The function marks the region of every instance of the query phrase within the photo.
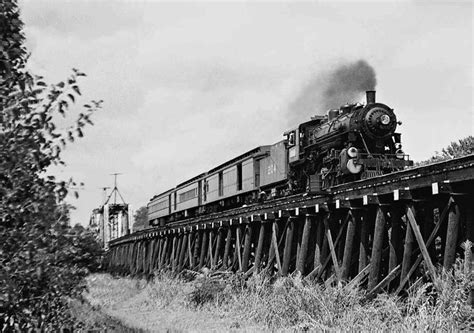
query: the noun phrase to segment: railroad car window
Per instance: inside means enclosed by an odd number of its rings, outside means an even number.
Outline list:
[[[197,188],[195,188],[190,190],[189,190],[185,192],[179,194],[179,199],[180,203],[186,201],[190,200],[196,197],[197,195]]]
[[[168,203],[168,199],[157,202],[156,204],[152,204],[150,207],[150,212],[153,212],[165,209],[166,208],[167,208]]]
[[[295,133],[294,131],[290,133],[288,137],[288,144],[291,146],[295,145]]]
[[[242,163],[239,163],[237,166],[237,191],[243,190],[242,189]]]
[[[223,172],[221,172],[223,171],[219,172],[218,177],[218,194],[219,196],[223,196]]]

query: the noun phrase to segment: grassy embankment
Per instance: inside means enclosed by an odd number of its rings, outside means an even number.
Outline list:
[[[364,301],[364,292],[355,288],[336,286],[326,287],[294,277],[280,278],[272,282],[263,276],[257,275],[245,281],[236,275],[201,276],[191,281],[162,274],[152,282],[127,278],[115,278],[107,274],[96,274],[88,278],[89,291],[85,296],[92,305],[111,317],[118,318],[124,325],[152,331],[226,331],[243,330],[247,331],[282,330],[334,330],[409,331],[474,329],[474,311],[466,304],[471,276],[463,272],[462,264],[458,263],[453,273],[440,273],[439,291],[435,291],[431,283],[422,284],[403,299],[383,293],[371,301]]]

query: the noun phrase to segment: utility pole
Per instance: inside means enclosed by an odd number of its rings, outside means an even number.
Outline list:
[[[114,187],[112,191],[108,197],[105,203],[109,203],[108,202],[113,194],[114,196],[114,204],[118,203],[117,202],[117,193],[125,205],[125,201],[122,196],[118,189],[117,184],[117,176],[123,174],[121,173],[114,173],[110,175],[113,175],[114,177]]]
[[[117,183],[117,176],[122,174],[120,173],[112,173],[114,174],[110,174],[114,176],[114,190],[113,188],[114,196],[114,204],[116,204],[117,192],[118,192]],[[122,197],[122,201],[124,201],[123,199]]]

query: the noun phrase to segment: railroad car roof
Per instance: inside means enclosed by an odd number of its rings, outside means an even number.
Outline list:
[[[247,152],[232,159],[208,171],[207,174],[210,174],[235,163],[242,159],[256,155],[260,153],[266,153],[269,149],[270,145],[266,145],[264,146],[260,146],[248,151]]]
[[[206,174],[207,173],[201,173],[201,174],[190,179],[184,182],[177,185],[176,188],[177,189],[182,186],[187,185],[195,181],[201,179],[199,178],[203,178]]]
[[[264,146],[260,146],[248,151],[247,152],[236,157],[206,172],[200,174],[179,184],[175,187],[154,196],[150,200],[150,202],[161,196],[173,191],[183,186],[187,185],[219,170],[235,163],[245,158],[261,154],[264,154],[268,152],[270,145],[266,145]]]
[[[160,193],[153,196],[149,201],[150,202],[161,196],[165,194],[171,193],[175,188],[172,188],[170,189]]]

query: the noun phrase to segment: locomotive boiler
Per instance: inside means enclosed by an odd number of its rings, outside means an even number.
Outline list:
[[[292,191],[308,190],[317,192],[338,184],[359,179],[368,178],[400,170],[413,164],[402,150],[401,135],[395,132],[398,123],[394,111],[389,106],[375,101],[375,91],[366,91],[367,101],[366,105],[358,104],[348,104],[336,109],[329,110],[326,116],[315,116],[309,121],[301,124],[296,128],[285,133],[287,139],[290,187]]]

